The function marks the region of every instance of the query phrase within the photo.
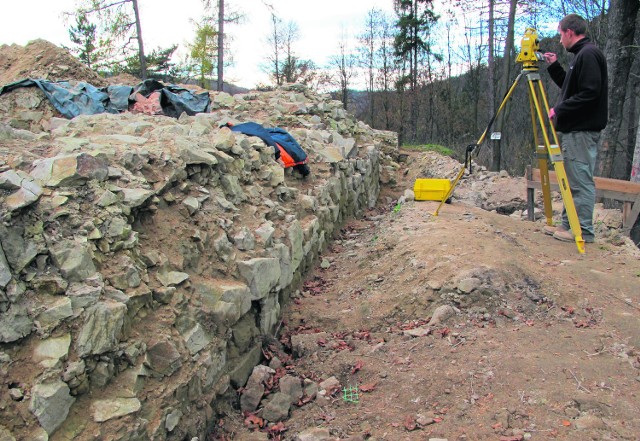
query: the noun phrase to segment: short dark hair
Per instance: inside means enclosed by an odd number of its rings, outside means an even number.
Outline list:
[[[585,35],[587,28],[587,24],[586,20],[579,15],[575,14],[569,14],[562,19],[559,23],[560,29],[564,31],[571,30],[577,35]]]

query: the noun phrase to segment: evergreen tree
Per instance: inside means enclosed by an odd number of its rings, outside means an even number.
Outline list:
[[[81,61],[91,69],[95,66],[99,59],[99,52],[96,46],[97,42],[96,29],[96,25],[89,22],[85,13],[76,15],[76,22],[75,26],[71,26],[68,31],[71,42],[78,46],[74,48],[67,48],[71,53],[76,54]]]
[[[148,73],[148,77],[157,79],[167,81],[171,75],[174,65],[170,60],[177,48],[177,44],[164,49],[159,47],[153,50],[150,55],[146,56],[146,68]],[[114,67],[113,73],[126,73],[137,76],[141,69],[140,64],[140,60],[137,54],[127,57],[122,65]]]
[[[398,29],[398,33],[395,38],[394,45],[396,56],[407,63],[409,67],[408,80],[411,90],[415,90],[417,86],[418,72],[419,63],[422,56],[431,53],[431,48],[428,42],[431,29],[439,17],[432,11],[433,0],[394,0],[394,6],[398,19],[396,25]]]
[[[408,85],[411,93],[409,97],[410,121],[408,126],[410,131],[409,139],[415,142],[418,117],[418,110],[419,102],[417,93],[419,73],[418,68],[423,58],[433,54],[429,43],[431,29],[439,17],[432,11],[433,0],[394,0],[394,6],[398,19],[397,24],[398,32],[395,38],[394,45],[395,53],[399,60],[401,65],[406,67],[406,78],[399,80],[397,87],[398,93],[404,94],[406,90],[404,85]],[[406,139],[403,130],[404,125],[401,121],[399,139]],[[400,96],[400,102],[405,103],[405,96]],[[399,118],[404,119],[403,114]]]
[[[203,23],[208,23],[211,27],[215,29],[217,40],[216,48],[217,52],[217,61],[215,65],[217,69],[217,90],[222,92],[224,83],[224,66],[231,63],[224,51],[228,49],[228,43],[229,37],[225,30],[226,24],[230,24],[238,23],[243,19],[243,15],[238,12],[225,10],[226,5],[225,0],[201,0],[205,10],[203,19]],[[215,22],[217,27],[212,26]]]
[[[210,79],[216,66],[214,62],[218,50],[217,41],[218,34],[211,24],[207,23],[197,26],[195,41],[189,46],[194,74],[198,77],[200,86],[207,89],[207,79]]]
[[[130,42],[133,40],[137,41],[137,55],[140,68],[138,73],[142,79],[146,79],[146,62],[138,4],[138,0],[81,0],[79,5],[74,12],[67,15],[75,16],[77,20],[81,17],[95,17],[100,25],[96,30],[105,37],[104,47],[109,49],[113,53],[120,52],[126,55],[131,54]],[[121,59],[114,62],[123,62]]]

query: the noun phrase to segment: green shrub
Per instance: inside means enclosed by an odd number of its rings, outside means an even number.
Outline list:
[[[430,144],[414,145],[405,144],[401,148],[406,150],[419,151],[433,151],[443,155],[453,157],[454,153],[453,150],[441,145],[437,144]]]

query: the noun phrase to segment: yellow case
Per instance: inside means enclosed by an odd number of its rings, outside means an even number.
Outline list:
[[[441,201],[449,191],[451,187],[451,183],[449,179],[416,179],[413,190],[415,195],[415,200],[418,201],[424,200]]]

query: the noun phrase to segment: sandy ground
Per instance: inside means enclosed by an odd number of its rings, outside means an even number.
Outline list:
[[[361,220],[350,221],[320,260],[324,263],[308,276],[298,296],[288,304],[279,337],[281,344],[269,344],[266,351],[286,359],[286,373],[319,381],[336,376],[342,389],[297,408],[269,439],[293,439],[307,428],[328,428],[331,439],[412,440],[635,440],[640,439],[640,326],[640,258],[636,247],[601,236],[580,255],[574,243],[560,242],[542,233],[543,222],[528,222],[458,203],[444,206],[437,217],[433,216],[437,202],[409,202],[395,209],[383,203]],[[228,414],[210,439],[254,439],[242,414]],[[306,333],[310,348],[304,356],[291,356],[290,337]],[[358,403],[345,400],[344,391],[358,387]],[[415,172],[405,173],[407,182],[399,182],[398,189],[409,186]]]

